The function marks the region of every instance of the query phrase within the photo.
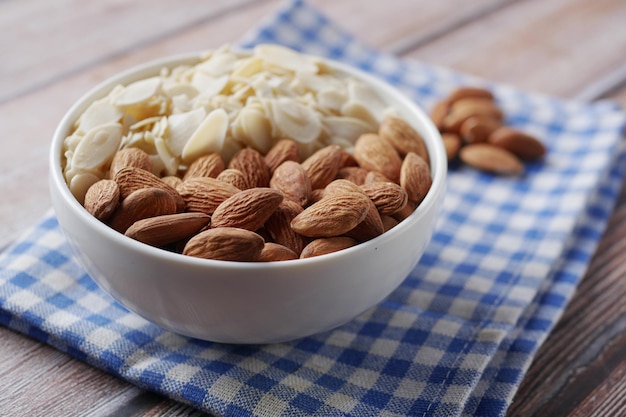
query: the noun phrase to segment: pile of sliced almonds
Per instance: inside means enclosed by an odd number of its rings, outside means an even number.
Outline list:
[[[524,161],[537,160],[543,157],[546,152],[546,148],[539,140],[528,134],[513,128],[504,124],[504,113],[498,106],[492,93],[488,90],[475,87],[462,87],[455,90],[446,98],[436,103],[431,112],[431,118],[441,133],[449,161],[459,159],[464,163],[480,170],[503,175],[521,175],[524,171]]]
[[[325,146],[335,144],[349,150],[360,135],[377,130],[379,124],[390,111],[378,95],[367,85],[355,78],[334,70],[323,61],[281,46],[259,45],[249,53],[236,52],[226,46],[207,54],[196,64],[161,70],[159,75],[116,87],[105,97],[94,102],[85,110],[64,142],[64,175],[73,194],[81,203],[89,186],[106,176],[113,157],[120,149],[137,148],[148,154],[152,164],[152,172],[159,177],[175,175],[185,171],[195,159],[208,153],[218,153],[226,163],[240,150],[248,146],[264,154],[281,138],[287,137],[294,140],[301,155],[306,157]]]

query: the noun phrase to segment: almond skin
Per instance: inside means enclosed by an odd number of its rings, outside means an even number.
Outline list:
[[[241,190],[252,188],[247,182],[247,178],[242,172],[237,169],[229,168],[222,171],[216,178],[221,181],[229,184]]]
[[[443,125],[444,130],[450,132],[459,133],[461,125],[469,118],[475,116],[489,117],[499,121],[503,119],[504,115],[501,109],[491,99],[481,98],[469,97],[467,98],[459,99],[452,105]]]
[[[501,121],[488,116],[472,116],[464,121],[461,125],[459,131],[460,136],[465,143],[486,143],[490,135],[502,125]]]
[[[269,168],[272,174],[276,168],[286,161],[300,162],[300,156],[296,142],[290,139],[282,139],[277,141],[267,153],[264,158],[266,163]]]
[[[344,179],[337,179],[328,184],[324,190],[324,196],[327,196],[352,192],[360,193],[364,194],[363,190],[359,186],[348,180]]]
[[[300,256],[301,259],[319,256],[349,248],[358,244],[357,240],[347,237],[330,237],[328,238],[323,238],[315,239],[305,247]]]
[[[251,231],[237,228],[227,228],[221,227],[206,230],[197,234],[188,241],[183,250],[184,255],[216,260],[249,262],[258,260],[265,243],[263,238],[259,235]]]
[[[442,133],[441,135],[448,161],[451,161],[457,158],[459,152],[463,144],[462,140],[458,134],[454,133]]]
[[[126,236],[155,247],[162,247],[175,242],[191,237],[210,224],[211,219],[209,215],[202,213],[175,213],[177,214],[164,215],[148,218],[137,221],[125,231]]]
[[[378,210],[374,203],[369,199],[366,215],[363,220],[352,229],[345,233],[345,236],[353,238],[359,242],[364,242],[374,238],[380,235],[384,232],[384,226]]]
[[[357,185],[360,185],[364,183],[368,172],[366,169],[356,166],[348,166],[340,169],[337,175],[336,179],[345,179]]]
[[[369,207],[370,201],[368,197],[361,193],[351,192],[346,193],[334,194],[326,197],[310,206],[292,220],[291,225],[293,230],[302,235],[310,237],[329,237],[342,235],[357,226],[366,217]]]
[[[306,205],[309,199],[312,188],[310,179],[302,165],[293,161],[285,161],[278,167],[275,170],[270,181],[270,187],[282,192],[285,198],[292,200],[302,206]]]
[[[506,126],[502,126],[491,133],[488,139],[488,142],[496,146],[506,149],[514,154],[518,157],[525,160],[533,160],[538,159],[544,156],[546,152],[545,146],[537,139],[523,132]]]
[[[307,238],[295,232],[290,226],[293,219],[304,210],[299,204],[285,198],[265,223],[265,228],[274,242],[285,246],[298,255],[299,255],[304,247],[308,242]]]
[[[245,229],[253,231],[262,227],[283,200],[283,194],[279,191],[270,188],[262,187],[257,187],[239,192],[225,200],[216,208],[212,216],[212,222],[211,227],[217,228],[222,227],[229,227]]]
[[[120,199],[120,192],[119,187],[115,181],[104,179],[93,184],[87,191],[84,202],[84,206],[87,211],[99,220],[104,221],[108,220],[115,211],[118,206]]]
[[[432,180],[429,167],[423,159],[413,152],[407,154],[402,164],[402,167],[400,179],[400,185],[406,192],[409,200],[413,201],[418,203],[422,201],[432,184]]]
[[[257,261],[262,262],[270,262],[291,260],[298,259],[298,255],[290,249],[282,245],[276,243],[270,242],[266,242],[262,251]]]
[[[125,167],[136,167],[152,173],[153,167],[152,162],[148,154],[140,148],[128,148],[120,149],[113,158],[109,172],[109,178],[113,179],[119,170]]]
[[[113,215],[109,223],[112,228],[124,234],[133,223],[139,220],[151,217],[177,213],[176,203],[171,194],[161,188],[148,187],[136,190],[123,200]]]
[[[524,171],[524,167],[520,160],[512,153],[505,149],[489,144],[472,144],[462,148],[459,155],[463,162],[475,168],[492,173],[503,175],[521,175]]]
[[[488,90],[480,87],[464,86],[465,87],[460,87],[450,93],[447,100],[451,103],[467,98],[479,98],[489,100],[494,100],[494,95]]]
[[[408,123],[404,120],[396,117],[386,117],[382,122],[379,128],[379,136],[393,145],[396,150],[403,156],[409,152],[413,152],[421,156],[424,160],[428,162],[429,158],[426,146],[420,134]]]
[[[191,163],[183,178],[185,180],[195,177],[210,177],[215,178],[224,170],[225,166],[224,162],[219,153],[209,153],[209,154],[201,156]]]
[[[120,198],[123,200],[136,190],[143,188],[160,188],[169,193],[176,202],[177,212],[185,211],[186,205],[184,200],[175,188],[171,187],[151,172],[135,167],[124,167],[117,172],[114,179],[120,188]]]
[[[443,131],[444,127],[444,122],[449,112],[450,108],[450,102],[447,100],[441,100],[436,103],[433,107],[430,112],[430,117],[434,124],[438,130]]]
[[[374,183],[366,184],[361,186],[362,191],[372,200],[380,214],[390,215],[402,209],[407,204],[408,198],[407,192],[400,185],[390,182],[372,182]]]
[[[402,160],[393,146],[388,142],[381,139],[378,134],[362,134],[355,143],[354,156],[361,167],[369,171],[378,171],[394,182],[399,182],[400,170],[402,164]]]
[[[335,178],[341,167],[343,151],[339,145],[329,145],[315,152],[302,163],[302,166],[310,179],[312,189],[323,188]]]
[[[270,169],[262,155],[254,149],[250,148],[244,148],[236,153],[228,164],[228,168],[236,169],[242,172],[248,181],[246,181],[250,188],[261,187],[268,187],[270,178]]]
[[[234,186],[214,178],[206,177],[195,177],[183,182],[178,188],[180,194],[186,203],[188,212],[200,212],[211,215],[220,204],[228,198],[241,191]]]

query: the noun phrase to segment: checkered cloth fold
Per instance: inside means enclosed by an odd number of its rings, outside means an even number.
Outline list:
[[[426,109],[457,86],[470,84],[490,87],[507,116],[507,122],[544,140],[550,151],[544,161],[530,164],[524,177],[500,178],[462,167],[451,168],[444,212],[423,258],[399,288],[377,306],[338,329],[288,343],[268,345],[236,346],[199,341],[170,333],[126,310],[98,287],[78,264],[51,212],[0,256],[0,324],[31,336],[135,384],[221,416],[503,416],[532,359],[571,298],[606,225],[622,181],[626,158],[621,138],[625,115],[610,103],[589,104],[565,102],[381,53],[366,47],[303,2],[291,2],[244,39],[243,46],[270,41],[353,64],[392,83]]]

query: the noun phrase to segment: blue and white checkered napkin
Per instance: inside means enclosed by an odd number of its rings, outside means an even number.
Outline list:
[[[47,216],[0,257],[0,322],[140,386],[222,416],[503,416],[530,362],[572,296],[603,231],[617,195],[626,161],[621,135],[625,115],[608,103],[591,105],[565,102],[482,81],[371,50],[340,30],[306,4],[296,0],[247,37],[243,43],[274,42],[352,63],[391,82],[427,109],[457,85],[482,84],[493,89],[511,124],[543,139],[550,151],[544,162],[530,165],[522,178],[495,177],[462,167],[451,170],[443,215],[425,255],[404,283],[378,306],[336,330],[288,343],[258,346],[237,346],[209,343],[171,334],[127,311],[96,286],[77,264],[53,215]]]

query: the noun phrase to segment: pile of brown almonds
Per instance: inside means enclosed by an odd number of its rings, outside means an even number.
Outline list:
[[[386,117],[380,125],[378,132],[362,134],[355,142],[353,154],[336,144],[325,146],[301,161],[297,143],[291,139],[281,139],[264,155],[251,147],[241,149],[226,163],[219,153],[208,153],[196,159],[180,175],[160,177],[153,175],[150,156],[139,148],[123,148],[115,154],[106,177],[93,184],[85,195],[84,206],[88,212],[117,231],[146,244],[196,257],[232,261],[280,261],[317,256],[354,246],[386,232],[412,213],[424,198],[432,183],[427,149],[420,135],[405,120],[395,117]]]
[[[523,161],[538,160],[546,154],[546,148],[538,139],[504,124],[504,113],[498,106],[492,93],[488,90],[476,87],[462,87],[455,90],[444,99],[436,103],[430,114],[432,120],[441,133],[449,161],[459,159],[464,163],[480,170],[503,175],[521,175],[524,171]]]

